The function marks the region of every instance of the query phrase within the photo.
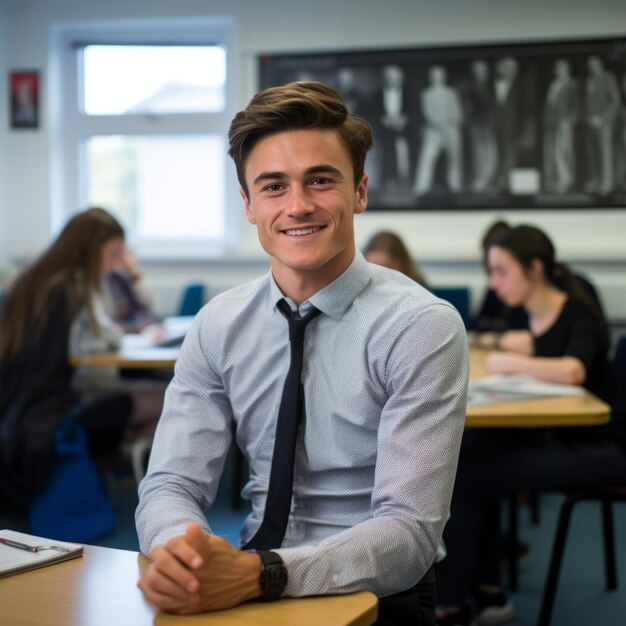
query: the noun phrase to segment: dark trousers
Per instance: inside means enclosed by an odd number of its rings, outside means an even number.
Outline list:
[[[549,432],[533,431],[509,433],[495,431],[469,432],[470,436],[462,446],[451,508],[451,515],[443,534],[448,556],[438,565],[440,586],[438,602],[443,606],[462,605],[476,586],[482,584],[501,585],[500,546],[501,529],[500,524],[501,499],[524,489],[538,491],[571,491],[601,485],[623,484],[626,473],[626,452],[615,442],[608,439],[584,442],[569,442],[551,438]]]
[[[90,454],[95,458],[117,452],[130,418],[133,406],[132,398],[128,394],[120,392],[101,395],[84,402],[77,406],[73,415],[75,421],[84,427]]]
[[[405,591],[379,599],[378,612],[378,619],[374,626],[435,626],[435,608],[437,593],[437,582],[436,567],[434,563],[417,585]]]

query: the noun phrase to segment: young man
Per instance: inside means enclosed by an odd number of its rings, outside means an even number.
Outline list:
[[[468,366],[465,331],[456,310],[398,272],[368,264],[355,247],[353,217],[366,209],[368,176],[364,171],[365,154],[371,145],[371,128],[365,120],[349,114],[338,92],[320,83],[301,82],[262,91],[234,119],[229,133],[230,153],[235,161],[248,220],[257,227],[260,242],[270,258],[271,272],[257,280],[215,297],[199,314],[183,345],[156,434],[148,473],[141,485],[137,521],[141,548],[153,561],[139,585],[148,599],[167,612],[189,613],[230,607],[250,599],[342,593],[369,589],[381,597],[403,594],[381,602],[381,616],[389,609],[426,624],[434,623],[434,578],[432,570],[450,501],[464,422]],[[212,504],[233,434],[250,465],[250,479],[242,494],[253,502],[241,534],[243,551],[212,535],[204,514]]]

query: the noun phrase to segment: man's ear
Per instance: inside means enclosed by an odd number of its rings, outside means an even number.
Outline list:
[[[368,174],[364,172],[360,182],[359,183],[356,190],[356,196],[355,213],[360,213],[364,212],[367,206],[367,202],[368,194],[367,196],[368,186]]]
[[[244,203],[246,214],[248,221],[252,224],[256,224],[256,221],[253,210],[252,210],[250,201],[246,192],[241,186],[239,192],[241,196]]]

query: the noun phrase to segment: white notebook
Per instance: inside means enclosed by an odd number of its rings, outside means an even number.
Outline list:
[[[537,380],[527,376],[493,375],[473,381],[468,388],[468,406],[476,406],[527,399],[566,396],[579,396],[584,394],[583,388],[577,386],[553,383]]]
[[[0,531],[0,577],[6,576],[79,557],[83,555],[83,546],[76,544],[53,540],[15,531],[5,529]],[[14,542],[25,547],[17,547],[9,543]],[[26,546],[35,549],[35,551],[29,550]]]

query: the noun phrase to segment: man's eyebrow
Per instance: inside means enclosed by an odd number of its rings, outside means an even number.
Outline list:
[[[261,182],[267,180],[282,180],[288,177],[286,175],[284,172],[277,171],[275,172],[271,172],[263,172],[254,179],[253,184],[256,185]]]
[[[305,172],[306,175],[320,174],[324,173],[331,174],[338,177],[344,177],[344,174],[341,170],[334,166],[329,164],[320,164],[307,169]]]
[[[318,174],[331,174],[334,176],[343,178],[345,175],[341,170],[334,166],[329,164],[319,164],[306,169],[303,173],[307,176]],[[265,172],[261,172],[253,181],[253,185],[257,185],[263,181],[272,180],[278,181],[285,180],[287,176],[286,172],[276,171],[269,171]]]

